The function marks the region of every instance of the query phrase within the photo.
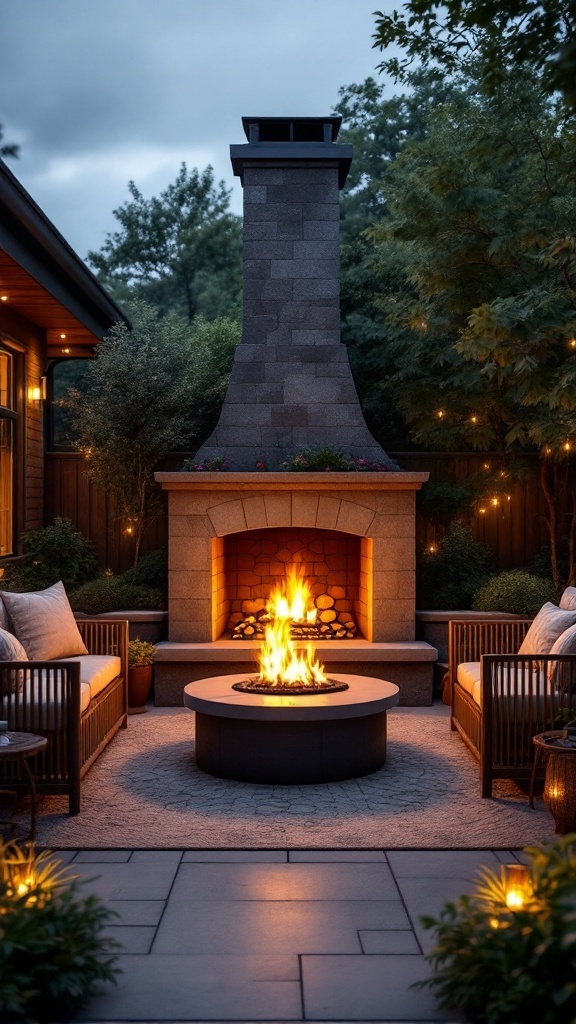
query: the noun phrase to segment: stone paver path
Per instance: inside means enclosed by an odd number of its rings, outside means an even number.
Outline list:
[[[84,890],[99,894],[120,917],[108,931],[122,943],[120,983],[93,998],[73,1020],[88,1022],[156,1022],[186,1024],[193,1021],[260,1022],[286,1021],[411,1022],[420,1024],[449,1021],[449,1014],[440,1010],[428,989],[412,989],[412,984],[428,975],[424,954],[432,941],[418,921],[423,913],[437,914],[445,901],[469,890],[478,867],[520,860],[523,854],[510,851],[260,850],[113,850],[105,851],[67,851],[56,855],[87,881]]]

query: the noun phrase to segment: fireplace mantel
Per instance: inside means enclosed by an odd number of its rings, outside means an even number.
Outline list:
[[[402,491],[419,490],[429,477],[428,472],[295,472],[182,472],[156,472],[155,478],[165,490],[235,490],[266,491],[282,489],[296,490],[349,491]]]

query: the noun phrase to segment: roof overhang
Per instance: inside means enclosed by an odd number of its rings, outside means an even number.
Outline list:
[[[4,162],[0,160],[0,295],[8,296],[1,304],[46,332],[49,347],[92,346],[101,339],[115,321],[129,322],[127,317],[14,176]]]

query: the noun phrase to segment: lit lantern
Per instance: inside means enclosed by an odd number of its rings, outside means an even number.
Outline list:
[[[532,895],[529,870],[526,866],[518,864],[505,865],[505,877],[504,881],[505,889],[505,898],[506,906],[511,910],[522,910],[530,900]]]

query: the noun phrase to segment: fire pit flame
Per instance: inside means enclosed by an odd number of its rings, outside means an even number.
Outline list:
[[[325,676],[322,666],[317,659],[314,644],[308,643],[305,651],[298,650],[291,637],[291,627],[293,622],[313,622],[317,616],[309,586],[305,580],[300,578],[296,569],[292,568],[281,585],[272,592],[266,606],[270,620],[265,627],[264,636],[258,656],[259,676],[232,686],[236,689],[249,692],[300,693],[346,689],[347,685],[334,682]]]

